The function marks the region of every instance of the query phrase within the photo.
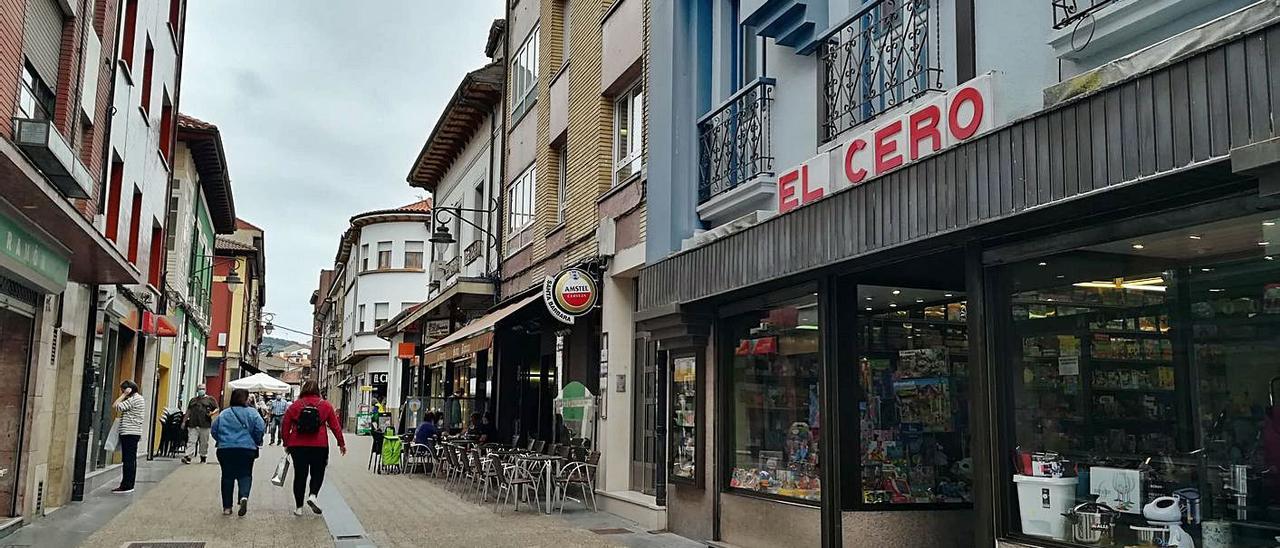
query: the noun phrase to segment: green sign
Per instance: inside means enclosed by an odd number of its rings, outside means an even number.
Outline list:
[[[0,214],[0,262],[21,274],[33,276],[32,280],[49,291],[58,292],[64,288],[68,280],[70,261],[21,228],[18,223]]]

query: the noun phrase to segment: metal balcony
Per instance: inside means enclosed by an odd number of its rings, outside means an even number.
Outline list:
[[[771,145],[771,123],[770,110],[775,82],[768,78],[761,78],[745,86],[714,110],[705,115],[698,121],[699,147],[699,180],[698,193],[699,205],[754,178],[773,174],[773,159]]]
[[[1053,27],[1060,30],[1089,17],[1095,12],[1114,2],[1114,0],[1051,0],[1054,23]]]
[[[845,131],[865,123],[887,111],[932,91],[943,91],[939,13],[939,0],[883,0],[870,4],[845,20],[822,39],[820,57],[823,73],[823,141],[829,141]]]

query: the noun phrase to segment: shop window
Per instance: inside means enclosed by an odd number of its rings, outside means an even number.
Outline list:
[[[858,305],[864,308],[858,318],[859,382],[858,404],[860,433],[861,501],[866,506],[929,504],[968,504],[972,502],[972,463],[969,452],[968,401],[968,349],[966,301],[961,291],[863,285],[858,287]]]
[[[820,498],[819,448],[822,435],[819,419],[819,395],[821,362],[817,296],[809,296],[760,309],[735,318],[729,322],[731,366],[727,399],[730,407],[728,434],[729,489],[772,496],[818,502]]]
[[[1147,538],[1181,537],[1184,546],[1271,546],[1280,527],[1280,410],[1275,404],[1280,381],[1280,287],[1280,216],[1273,212],[1100,244],[1012,264],[999,270],[1001,327],[995,340],[1004,356],[1011,412],[1005,412],[1011,433],[1012,473],[1002,477],[1010,491],[1011,532],[1080,544],[1143,545]],[[1096,522],[1102,514],[1100,531],[1078,525]]]
[[[696,356],[679,356],[671,359],[671,369],[672,373],[670,394],[673,417],[671,427],[671,469],[670,474],[673,481],[685,481],[697,484],[701,482],[700,455],[702,446],[700,442],[701,430],[698,426],[701,420]]]

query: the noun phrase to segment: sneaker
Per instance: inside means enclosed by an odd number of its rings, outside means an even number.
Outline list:
[[[181,460],[183,464],[190,464],[192,459],[188,456],[183,456]]]
[[[230,516],[232,513],[232,509],[228,508],[224,508],[222,512],[222,515],[226,516]]]
[[[247,497],[241,497],[239,500],[239,507],[237,513],[237,515],[242,517],[246,515],[247,511],[248,503]]]
[[[294,516],[302,516],[303,514],[303,510],[300,506],[293,511]]]
[[[117,487],[111,491],[114,494],[129,494],[134,492],[134,488]]]
[[[207,457],[205,456],[201,456],[200,459],[201,463],[203,464],[207,462]]]
[[[319,506],[316,499],[316,495],[313,494],[308,496],[306,500],[307,504],[315,514],[321,514],[322,510]]]

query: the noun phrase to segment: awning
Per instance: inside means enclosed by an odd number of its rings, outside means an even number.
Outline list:
[[[475,320],[433,344],[425,350],[425,357],[422,363],[428,365],[463,356],[491,347],[494,327],[496,323],[540,299],[542,293],[536,292],[516,302],[503,307]]]
[[[457,282],[441,290],[435,297],[408,310],[413,310],[407,314],[403,314],[391,319],[378,330],[379,337],[389,338],[397,332],[404,330],[414,323],[440,309],[444,305],[452,300],[459,300],[459,308],[466,309],[486,309],[493,304],[494,283],[488,280],[473,278],[459,278]]]

